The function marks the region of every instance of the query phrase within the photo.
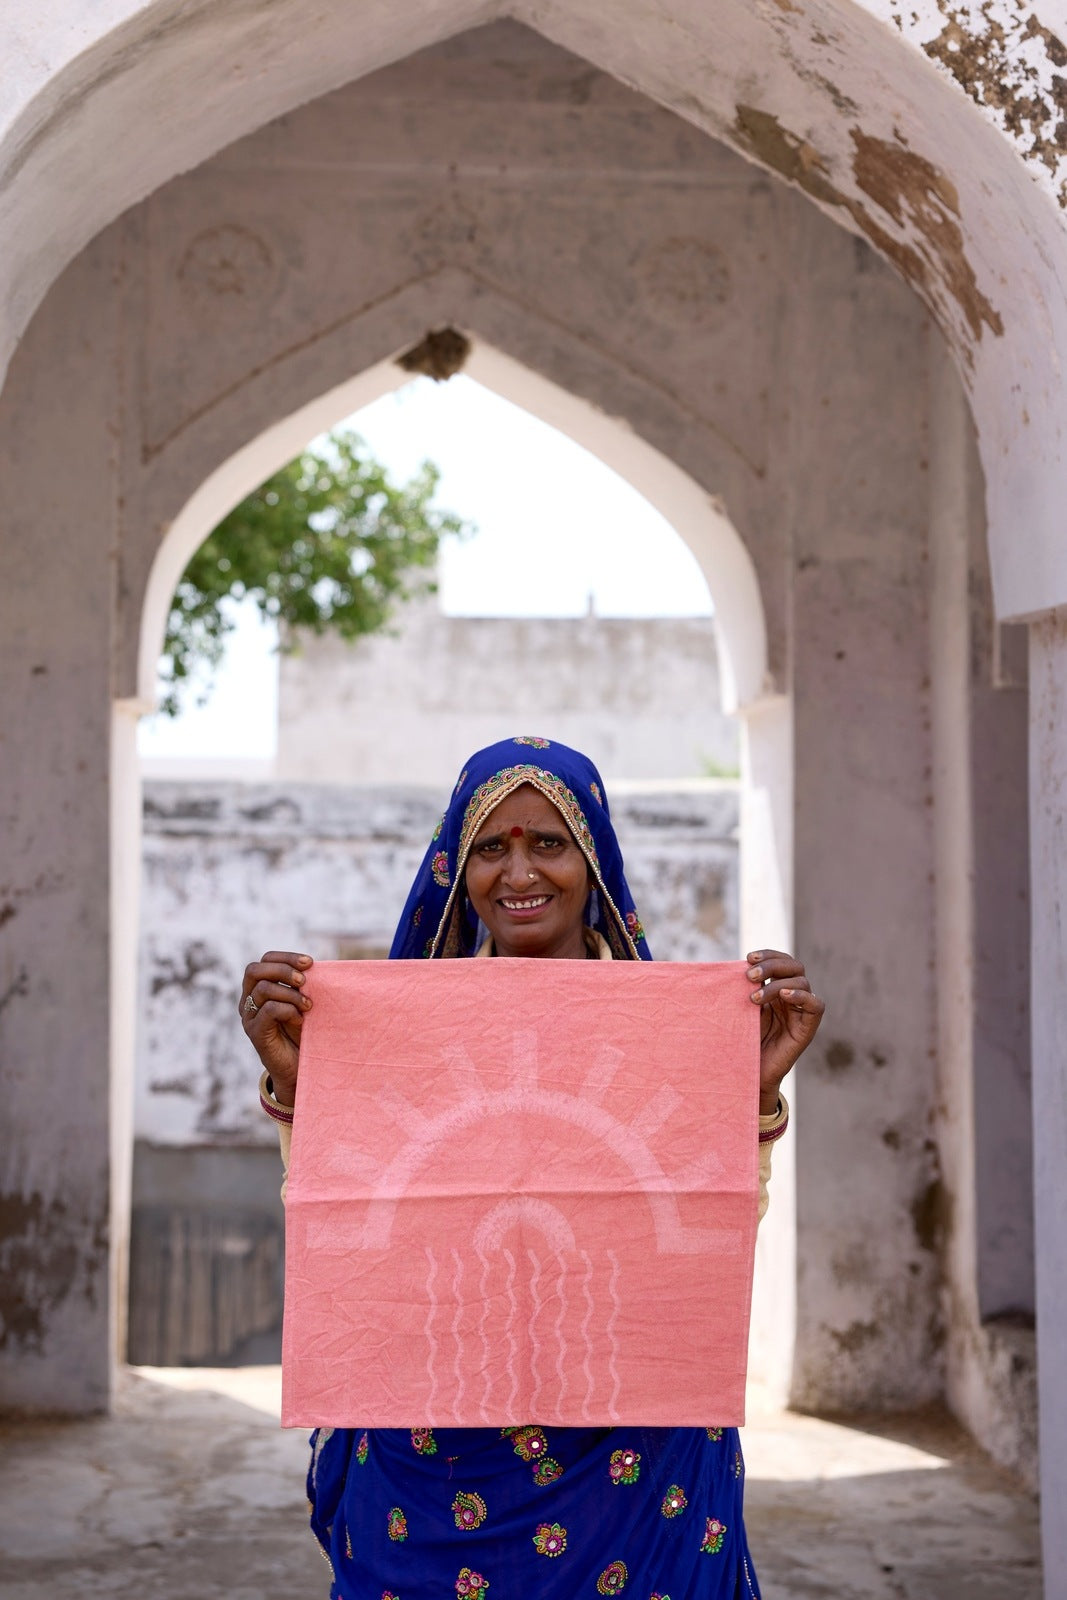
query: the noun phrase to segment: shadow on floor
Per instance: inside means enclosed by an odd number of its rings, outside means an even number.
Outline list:
[[[0,1426],[0,1567],[4,1600],[145,1600],[326,1600],[330,1575],[307,1529],[304,1489],[306,1435],[278,1429],[279,1373],[275,1366],[236,1369],[129,1369],[123,1376],[114,1416],[77,1423],[42,1422]],[[748,1533],[767,1600],[1040,1600],[1037,1517],[1033,1499],[990,1465],[952,1422],[935,1417],[842,1423],[784,1413],[755,1413],[745,1431]]]

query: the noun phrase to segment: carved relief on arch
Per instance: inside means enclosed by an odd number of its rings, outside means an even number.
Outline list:
[[[471,201],[450,190],[426,210],[418,212],[405,230],[405,246],[412,260],[422,269],[432,268],[458,260],[466,263],[476,254],[484,254],[486,242],[480,235],[481,220]]]
[[[260,302],[275,287],[278,277],[276,258],[269,244],[256,232],[239,224],[227,223],[209,228],[196,235],[186,247],[175,274],[183,294],[200,310],[218,304],[227,314],[239,303]]]
[[[693,236],[675,236],[654,242],[641,250],[634,265],[636,275],[646,291],[649,309],[667,323],[688,328],[709,326],[718,321],[732,294],[731,274],[726,254],[709,241]]]

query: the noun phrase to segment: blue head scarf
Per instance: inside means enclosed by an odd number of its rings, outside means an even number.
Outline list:
[[[556,806],[587,860],[594,883],[584,922],[605,938],[615,959],[652,959],[624,874],[622,857],[598,770],[584,755],[564,745],[528,735],[494,743],[472,756],[459,777],[447,809],[438,824],[406,902],[390,952],[390,959],[465,957],[474,953],[479,925],[465,893],[464,874],[471,843],[490,813],[504,798],[525,783],[531,785]]]

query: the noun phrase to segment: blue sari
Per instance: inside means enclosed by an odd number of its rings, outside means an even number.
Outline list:
[[[634,1600],[760,1600],[743,1524],[744,1466],[736,1428],[544,1428],[517,1422],[504,1429],[316,1429],[307,1487],[313,1530],[332,1568],[331,1600],[575,1600],[625,1593]],[[521,784],[532,784],[557,807],[589,864],[593,884],[584,921],[606,940],[614,959],[652,959],[628,886],[602,783],[595,766],[575,750],[538,738],[522,737],[494,744],[471,758],[434,833],[404,909],[390,953],[392,959],[466,958],[477,948],[479,928],[464,891],[464,870],[472,841],[495,806]]]

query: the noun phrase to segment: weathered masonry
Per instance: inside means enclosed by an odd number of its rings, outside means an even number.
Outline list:
[[[470,373],[564,428],[636,482],[688,540],[706,572],[719,619],[724,696],[743,721],[741,936],[796,941],[831,1003],[825,1035],[797,1090],[795,1263],[787,1263],[793,1397],[813,1408],[911,1405],[940,1395],[1000,1460],[1032,1466],[1037,1402],[1048,1600],[1067,1594],[1067,1381],[1057,1344],[1066,1319],[1067,857],[1067,566],[1063,372],[1067,370],[1065,40],[1057,6],[917,0],[576,0],[266,3],[111,0],[92,11],[63,1],[0,23],[9,89],[0,112],[0,348],[10,360],[0,401],[0,530],[7,558],[0,602],[0,797],[6,845],[0,887],[0,1042],[8,1132],[0,1162],[0,1400],[12,1409],[105,1408],[117,1353],[129,1208],[130,1096],[139,804],[131,748],[175,577],[214,519],[318,429],[405,377],[395,360],[435,329],[456,328],[471,342]]]

